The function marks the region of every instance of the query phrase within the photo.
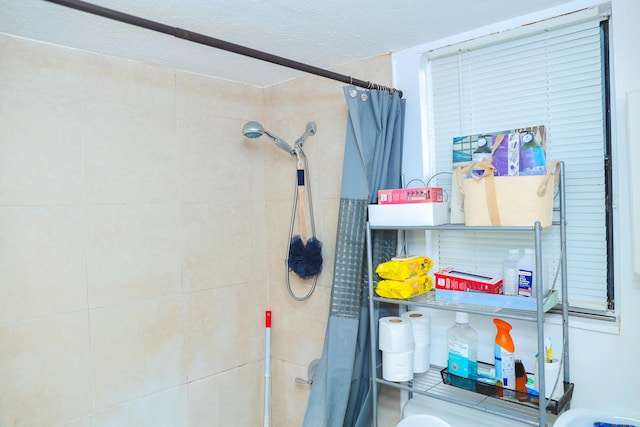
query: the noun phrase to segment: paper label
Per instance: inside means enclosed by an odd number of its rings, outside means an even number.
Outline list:
[[[533,275],[532,271],[528,270],[524,270],[520,269],[518,275],[518,295],[530,297],[532,296],[532,283]]]
[[[448,372],[459,377],[465,378],[469,378],[469,371],[470,365],[468,357],[469,353],[469,348],[468,344],[459,342],[454,340],[449,340],[448,367]]]

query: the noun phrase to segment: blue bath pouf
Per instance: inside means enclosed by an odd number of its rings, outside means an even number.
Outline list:
[[[296,235],[292,239],[290,243],[288,262],[288,268],[295,273],[301,278],[306,280],[313,277],[321,272],[323,260],[321,251],[322,245],[320,241],[314,237],[310,238],[305,245],[300,236]]]

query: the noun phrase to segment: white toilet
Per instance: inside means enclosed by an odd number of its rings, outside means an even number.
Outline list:
[[[471,408],[463,407],[459,405],[445,401],[424,396],[415,396],[405,404],[403,411],[403,420],[399,423],[397,427],[425,427],[429,426],[440,427],[467,427],[471,426],[478,427],[523,427],[529,425],[523,423],[495,415]],[[420,421],[419,416],[424,416],[427,414],[432,417],[433,424],[429,424],[424,421]],[[555,417],[548,413],[549,421],[553,421]],[[402,424],[406,420],[410,420],[408,424]],[[414,420],[418,420],[416,424],[410,424]],[[437,420],[443,424],[436,424]]]
[[[415,414],[417,415],[412,415],[403,419],[396,427],[452,427],[450,424],[437,417],[431,415],[423,414]]]

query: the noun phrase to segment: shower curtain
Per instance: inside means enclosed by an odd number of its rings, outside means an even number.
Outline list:
[[[372,412],[369,317],[368,300],[368,276],[365,246],[367,205],[376,202],[378,189],[401,188],[401,171],[405,102],[396,92],[360,90],[352,86],[346,86],[344,92],[349,111],[345,144],[334,270],[330,309],[321,361],[311,391],[304,418],[304,427],[366,427],[370,425]],[[373,265],[395,256],[397,240],[395,232],[382,230],[372,233]]]

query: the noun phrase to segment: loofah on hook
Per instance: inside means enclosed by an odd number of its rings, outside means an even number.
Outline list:
[[[288,262],[288,268],[295,273],[301,278],[306,280],[315,276],[321,272],[323,260],[321,249],[322,245],[320,241],[312,236],[305,244],[302,240],[300,236],[294,236],[290,243]]]

